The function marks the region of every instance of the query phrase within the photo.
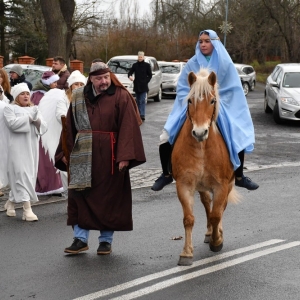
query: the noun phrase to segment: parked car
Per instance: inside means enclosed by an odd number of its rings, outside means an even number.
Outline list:
[[[236,68],[238,73],[241,80],[242,85],[245,95],[247,95],[249,91],[253,91],[255,87],[256,83],[256,73],[254,69],[251,65],[241,64],[234,64]]]
[[[37,81],[41,79],[43,73],[52,69],[51,67],[40,65],[24,64],[20,64],[23,70],[23,72],[27,81],[31,83],[33,87]],[[3,67],[3,69],[7,72],[8,76],[9,74],[10,69],[16,64],[9,64]]]
[[[264,95],[264,109],[265,113],[269,113],[273,112],[273,117],[275,122],[279,124],[283,122],[284,119],[300,121],[300,63],[286,63],[284,64],[278,64],[274,69],[272,73],[268,77],[266,81],[266,85]]]
[[[165,95],[175,96],[176,98],[176,92],[178,79],[183,69],[186,64],[185,62],[172,62],[158,61],[158,64],[162,72],[162,93]]]
[[[107,63],[112,72],[116,75],[119,80],[127,89],[134,97],[135,95],[133,88],[133,83],[128,77],[128,73],[132,66],[138,59],[138,55],[124,55],[122,56],[116,56],[111,58]],[[161,101],[162,95],[162,73],[155,58],[150,56],[145,56],[144,61],[150,64],[152,72],[152,78],[148,84],[149,92],[148,90],[147,98],[153,98],[155,102]]]

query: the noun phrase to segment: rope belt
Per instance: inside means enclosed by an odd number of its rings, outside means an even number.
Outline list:
[[[114,173],[114,163],[115,159],[114,152],[114,145],[116,142],[116,140],[114,136],[117,132],[109,132],[101,131],[85,130],[80,130],[79,133],[92,133],[109,134],[110,136],[111,151],[112,155],[112,176]]]

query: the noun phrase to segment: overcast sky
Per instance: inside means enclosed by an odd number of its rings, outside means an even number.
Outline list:
[[[146,12],[150,12],[150,4],[152,0],[136,0],[139,6],[140,12],[140,16],[144,16],[142,15]],[[105,3],[111,3],[111,1],[109,0],[104,0],[101,5],[105,6]],[[117,14],[119,13],[119,10],[117,6],[115,9]],[[76,0],[77,3],[83,2],[85,0]],[[129,2],[134,3],[135,0],[128,0]],[[123,0],[117,0],[118,1],[118,5],[121,1],[125,1]]]

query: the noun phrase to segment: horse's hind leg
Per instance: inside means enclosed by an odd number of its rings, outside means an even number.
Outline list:
[[[212,210],[210,216],[210,222],[212,226],[212,233],[209,244],[210,244],[210,249],[215,252],[217,252],[221,250],[223,246],[223,236],[222,219],[224,211],[227,205],[227,203],[228,191],[221,190],[223,191],[219,191],[215,192],[213,199],[213,205]]]
[[[205,234],[204,244],[205,243],[209,243],[212,232],[212,226],[210,221],[211,205],[212,200],[209,192],[199,192],[201,201],[204,206],[206,214],[207,220],[207,231]]]
[[[184,247],[179,260],[178,265],[192,265],[193,259],[193,252],[192,235],[192,231],[194,224],[193,206],[194,204],[194,194],[192,194],[190,187],[182,186],[177,180],[176,184],[177,190],[177,194],[182,206],[184,218],[183,217],[183,222],[185,230],[185,242]]]

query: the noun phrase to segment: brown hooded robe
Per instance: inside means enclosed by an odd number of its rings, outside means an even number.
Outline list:
[[[89,82],[86,86],[81,88],[86,105],[91,127],[93,132],[92,137],[92,187],[81,191],[73,189],[69,189],[68,194],[68,225],[78,225],[84,229],[125,231],[133,229],[132,218],[132,199],[129,169],[139,165],[146,161],[138,120],[131,96],[124,88],[114,85],[113,80],[111,85],[106,92],[100,94],[95,97],[92,90],[92,83]],[[77,131],[74,124],[72,109],[69,109],[66,122],[67,132],[67,144],[69,153],[72,152]],[[66,171],[66,166],[61,160],[64,155],[62,149],[62,143],[60,142],[56,154],[56,167],[61,170]],[[118,166],[119,162],[129,160],[129,167],[124,171],[120,172]],[[115,160],[112,160],[112,152],[113,150]],[[113,132],[113,137],[109,134],[106,132]]]

